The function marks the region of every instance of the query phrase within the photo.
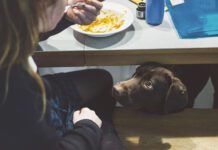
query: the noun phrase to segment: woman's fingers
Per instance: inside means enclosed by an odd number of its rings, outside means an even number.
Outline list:
[[[82,21],[78,15],[77,16],[75,12],[79,10],[77,8],[73,8],[73,9],[70,10],[72,11],[68,11],[67,14],[67,19],[74,22],[74,23],[78,24],[82,24]]]
[[[90,111],[90,109],[86,107],[85,107],[81,109],[81,113],[88,111]]]
[[[103,6],[102,2],[101,2],[97,0],[87,0],[86,3],[95,7],[96,9],[101,10]]]
[[[73,21],[73,22],[78,24],[85,25],[89,24],[96,20],[97,15],[101,14],[100,13],[100,10],[102,7],[103,6],[102,3],[96,0],[78,0],[71,4],[70,4],[71,6],[72,7],[67,10],[67,16],[68,20]]]
[[[86,14],[88,13],[81,10],[77,9],[76,8],[74,12],[77,17],[81,20],[81,24],[89,24],[93,21],[90,17],[89,18],[90,14]]]
[[[94,111],[89,109],[90,108],[85,107],[87,108],[81,108],[83,109],[74,112],[73,117],[73,122],[74,124],[82,120],[87,120],[87,119],[92,121],[97,125],[99,126],[97,127],[101,127],[102,126],[102,122],[100,118],[98,117]]]
[[[100,14],[99,13],[100,11],[95,7],[91,5],[85,4],[83,8],[85,8],[83,9],[91,13],[96,16]]]
[[[76,111],[75,111],[73,115],[73,118],[77,118],[80,114],[80,110]]]

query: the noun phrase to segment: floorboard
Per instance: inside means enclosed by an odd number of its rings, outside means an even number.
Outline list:
[[[127,150],[218,150],[218,110],[200,109],[188,109],[180,113],[168,115],[160,116],[162,115],[153,115],[147,114],[143,112],[130,110],[123,108],[117,108],[115,114],[115,124],[118,131],[119,135]]]

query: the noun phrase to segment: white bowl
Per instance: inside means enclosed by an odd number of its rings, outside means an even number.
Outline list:
[[[126,29],[133,23],[134,19],[134,17],[131,10],[125,6],[122,5],[117,3],[109,2],[103,2],[103,6],[102,10],[112,10],[119,13],[124,14],[123,19],[124,20],[124,24],[119,28],[109,32],[101,33],[93,33],[84,31],[81,29],[80,29],[79,25],[75,25],[71,26],[74,30],[82,34],[83,34],[93,37],[105,37],[110,36],[114,34],[118,33],[125,30]]]

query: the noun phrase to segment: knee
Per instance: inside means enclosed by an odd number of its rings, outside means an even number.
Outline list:
[[[112,88],[113,84],[113,79],[111,74],[107,71],[103,69],[94,69],[96,76],[97,79],[98,77],[98,81],[104,85],[104,87],[111,88]]]

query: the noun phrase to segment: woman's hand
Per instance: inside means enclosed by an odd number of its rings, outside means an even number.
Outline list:
[[[83,109],[74,112],[73,118],[73,122],[74,124],[78,122],[79,121],[86,119],[90,120],[97,124],[98,127],[100,128],[102,126],[102,122],[98,116],[97,117],[96,113],[88,108],[81,108]]]
[[[102,3],[97,0],[68,0],[68,5],[70,5],[73,7],[69,7],[69,8],[66,13],[67,15],[67,19],[77,24],[86,25],[91,23],[96,19],[97,15],[99,15],[101,9],[103,5],[102,4]]]

